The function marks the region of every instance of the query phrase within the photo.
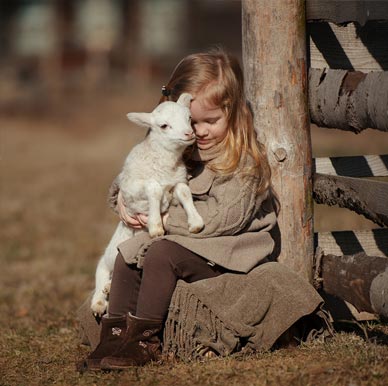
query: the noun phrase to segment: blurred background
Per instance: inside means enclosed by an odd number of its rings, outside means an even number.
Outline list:
[[[88,99],[103,93],[122,93],[126,95],[151,86],[155,91],[154,102],[159,98],[160,81],[167,81],[169,74],[180,59],[190,53],[208,48],[217,43],[241,58],[241,10],[240,1],[232,0],[1,0],[0,6],[0,110],[5,114],[33,113],[46,115],[55,113],[66,105],[77,105],[79,99],[87,94]]]

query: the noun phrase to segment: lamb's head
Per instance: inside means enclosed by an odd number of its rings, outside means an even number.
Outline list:
[[[195,141],[195,135],[191,126],[190,103],[192,99],[191,95],[187,93],[182,93],[177,102],[166,101],[160,104],[150,113],[132,113],[126,114],[129,120],[139,125],[149,127],[151,130],[151,134],[158,137],[166,146],[179,147],[187,147]]]

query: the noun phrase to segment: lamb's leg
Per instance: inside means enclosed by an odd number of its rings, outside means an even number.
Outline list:
[[[197,233],[201,231],[204,227],[204,223],[202,218],[197,211],[194,205],[190,189],[187,184],[182,183],[178,183],[175,187],[174,194],[181,204],[185,210],[188,218],[188,224],[190,233]]]
[[[149,205],[148,222],[148,229],[150,237],[156,237],[164,235],[164,229],[162,224],[161,213],[161,202],[163,194],[163,191],[160,185],[155,181],[150,181],[146,187],[146,192]]]
[[[107,308],[108,303],[105,288],[106,285],[109,285],[111,272],[107,266],[104,256],[101,257],[97,266],[95,278],[96,284],[95,291],[92,298],[91,305],[91,310],[95,316],[102,316],[105,312]]]
[[[117,246],[122,242],[129,238],[133,237],[133,230],[129,228],[120,222],[117,227],[104,253],[101,257],[97,266],[95,278],[95,290],[92,298],[91,305],[92,312],[96,315],[102,316],[106,310],[108,303],[107,298],[110,288],[110,284],[111,274],[113,270],[115,261],[117,254]]]

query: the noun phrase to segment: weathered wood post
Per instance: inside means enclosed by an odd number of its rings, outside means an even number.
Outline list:
[[[311,146],[307,97],[306,50],[305,31],[305,0],[242,0],[242,27],[243,59],[247,97],[251,104],[254,114],[254,120],[260,141],[266,145],[273,176],[273,183],[281,204],[279,223],[281,235],[281,253],[278,259],[311,281],[312,277],[313,243],[312,165]]]

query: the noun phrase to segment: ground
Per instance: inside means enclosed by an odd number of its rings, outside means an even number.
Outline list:
[[[116,373],[77,373],[75,364],[88,352],[88,348],[80,345],[75,314],[77,308],[93,288],[94,274],[97,260],[115,227],[118,218],[106,207],[106,195],[109,184],[118,171],[128,149],[145,135],[145,130],[129,124],[125,117],[126,112],[150,109],[156,100],[145,95],[113,95],[108,97],[102,93],[101,97],[92,99],[79,95],[68,104],[51,102],[45,107],[52,112],[44,115],[32,111],[14,110],[0,117],[1,216],[0,325],[0,386],[52,385],[195,385],[386,385],[388,377],[388,325],[378,321],[361,323],[345,328],[343,323],[334,338],[325,344],[317,343],[246,357],[219,358],[195,363],[172,362]],[[326,155],[335,153],[350,154],[384,153],[382,133],[357,136],[342,133],[335,139],[320,130],[315,130],[313,140],[316,155]],[[323,230],[371,227],[370,223],[356,215],[346,214],[341,210],[317,207],[316,227]],[[350,135],[353,142],[349,145]]]

